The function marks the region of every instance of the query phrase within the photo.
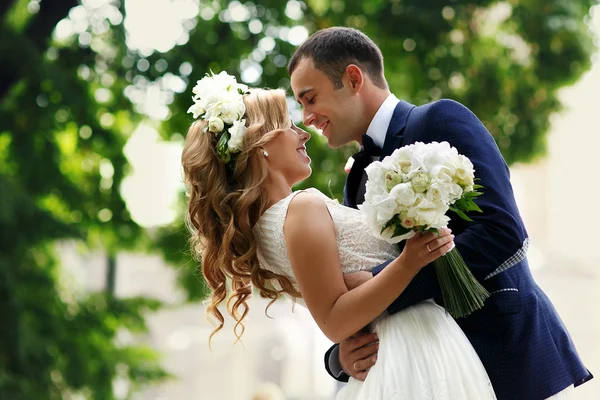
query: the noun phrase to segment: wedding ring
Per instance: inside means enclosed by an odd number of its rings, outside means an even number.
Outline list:
[[[359,361],[355,361],[353,364],[353,368],[356,372],[360,372],[359,371],[356,366],[356,363]]]
[[[429,252],[433,251],[429,248],[428,244],[427,243],[426,246],[426,247]]]

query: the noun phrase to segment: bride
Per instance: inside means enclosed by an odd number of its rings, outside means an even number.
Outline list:
[[[426,301],[391,316],[382,315],[393,300],[397,298],[420,269],[449,250],[453,244],[450,230],[442,230],[439,237],[432,234],[419,235],[408,241],[402,252],[395,246],[374,238],[363,221],[360,211],[343,206],[314,189],[292,192],[292,186],[311,175],[310,161],[305,145],[311,136],[290,122],[284,90],[249,90],[226,73],[201,79],[194,90],[194,105],[189,109],[197,119],[189,128],[182,156],[183,169],[189,197],[188,222],[193,235],[191,242],[194,251],[202,257],[202,271],[213,295],[206,312],[219,322],[211,337],[224,326],[224,317],[217,307],[225,301],[229,312],[235,320],[234,331],[239,340],[244,331],[243,320],[248,312],[247,302],[254,288],[273,302],[282,294],[289,296],[307,307],[322,332],[334,343],[345,339],[369,324],[379,337],[378,360],[363,383],[352,379],[338,394],[338,399],[400,399],[404,400],[445,399],[478,400],[495,399],[491,384],[480,360],[459,326],[433,301]],[[388,259],[395,259],[385,270],[366,283],[349,291],[343,280],[343,273],[367,271]]]

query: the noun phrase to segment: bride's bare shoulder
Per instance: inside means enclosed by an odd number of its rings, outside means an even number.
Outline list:
[[[307,190],[296,194],[290,203],[287,211],[287,215],[284,227],[286,236],[293,235],[291,236],[299,235],[316,234],[320,230],[334,226],[326,204],[323,198],[317,193]]]

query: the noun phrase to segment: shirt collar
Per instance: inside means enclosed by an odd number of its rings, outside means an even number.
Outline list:
[[[399,100],[394,94],[390,94],[381,105],[372,120],[367,130],[366,134],[373,139],[373,141],[379,148],[383,149],[387,131],[393,115],[395,108],[399,102]]]

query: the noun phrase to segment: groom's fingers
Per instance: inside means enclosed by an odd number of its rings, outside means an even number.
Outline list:
[[[373,344],[378,342],[378,338],[375,333],[361,334],[359,333],[351,339],[348,339],[344,341],[351,350],[354,351],[366,345]]]
[[[376,334],[372,333],[366,334],[358,333],[353,337],[345,340],[340,343],[339,352],[339,358],[342,368],[350,375],[356,379],[364,380],[367,374],[367,370],[374,365],[378,346],[378,339]]]
[[[366,360],[376,355],[379,348],[379,344],[377,343],[373,343],[375,344],[369,344],[360,348],[356,350],[355,349],[354,355],[358,361]],[[369,367],[368,365],[367,367],[361,369],[365,369]],[[363,364],[367,364],[369,363],[365,363]]]
[[[377,359],[377,355],[373,355],[365,359],[359,360],[354,363],[353,366],[354,371],[353,372],[353,376],[361,374],[367,372],[375,363]]]

